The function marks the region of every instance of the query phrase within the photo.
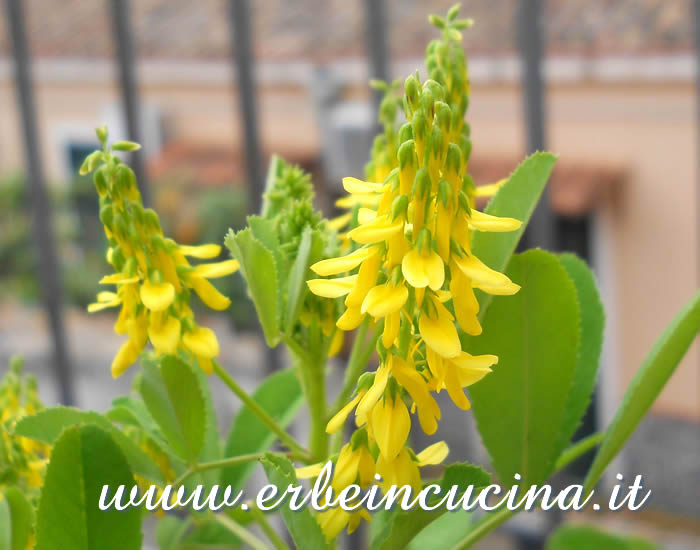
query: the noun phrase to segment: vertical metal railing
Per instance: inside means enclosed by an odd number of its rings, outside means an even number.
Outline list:
[[[31,204],[33,235],[37,244],[39,273],[44,303],[48,318],[53,349],[53,362],[59,389],[59,399],[66,404],[72,404],[74,400],[74,393],[62,311],[63,300],[60,268],[57,258],[52,215],[49,198],[44,175],[34,100],[34,95],[30,70],[30,54],[25,31],[21,0],[6,0],[6,10],[13,51],[17,99],[21,118],[26,174],[26,183]]]
[[[141,143],[141,117],[137,83],[135,71],[134,52],[130,21],[130,5],[129,0],[111,0],[112,22],[115,46],[115,57],[119,68],[121,97],[123,106],[127,132],[130,140]],[[151,203],[150,191],[147,180],[143,150],[132,152],[130,159],[144,204],[149,207]]]

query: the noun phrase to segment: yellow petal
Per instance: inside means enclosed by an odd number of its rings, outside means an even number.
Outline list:
[[[491,197],[497,193],[501,186],[507,182],[507,178],[504,178],[495,183],[491,184],[476,186],[474,192],[474,197]]]
[[[473,208],[470,215],[469,224],[470,229],[491,232],[508,232],[518,229],[523,223],[515,218],[499,217],[493,216],[480,212]]]
[[[453,323],[448,318],[441,316],[430,318],[426,314],[422,314],[419,320],[419,331],[426,344],[443,357],[451,358],[455,357],[461,353],[461,346],[457,331]]]
[[[219,354],[219,346],[217,338],[214,332],[210,329],[206,327],[198,327],[193,330],[183,334],[182,341],[188,349],[196,355],[211,359],[215,357]]]
[[[166,309],[173,303],[175,296],[175,288],[170,282],[154,283],[147,280],[140,286],[140,296],[141,300],[147,309],[151,311],[162,311]]]
[[[520,286],[510,281],[506,284],[497,286],[488,285],[480,283],[475,282],[473,287],[479,289],[486,293],[493,295],[514,295],[520,290]]]
[[[390,369],[383,363],[376,371],[374,380],[370,388],[361,399],[357,406],[356,417],[366,417],[369,412],[373,409],[384,392],[387,384]]]
[[[134,283],[139,281],[139,276],[133,276],[129,277],[121,273],[116,273],[103,277],[99,282],[99,284],[125,284]]]
[[[448,368],[446,372],[445,381],[445,386],[450,397],[457,407],[463,410],[468,410],[471,406],[468,399],[464,393],[455,369]]]
[[[344,336],[345,332],[339,329],[334,332],[331,343],[329,347],[328,356],[330,357],[334,357],[342,350],[344,341]],[[330,318],[331,323],[334,321]],[[333,323],[333,329],[335,326]]]
[[[341,257],[325,259],[316,263],[311,266],[312,271],[321,276],[325,277],[342,273],[353,270],[356,267],[374,250],[370,248],[360,248],[351,253]]]
[[[339,199],[334,203],[338,208],[349,209],[357,205],[364,206],[378,206],[381,200],[381,194],[368,193],[366,194],[353,194]]]
[[[208,279],[221,277],[229,275],[237,271],[240,266],[238,260],[232,259],[220,262],[197,265],[192,272],[197,276],[204,277]]]
[[[409,413],[402,399],[397,397],[392,404],[389,399],[379,404],[372,410],[372,424],[375,438],[381,454],[385,460],[390,461],[394,459],[403,448],[407,440],[409,434],[411,421]]]
[[[475,256],[471,255],[459,258],[455,258],[455,263],[466,276],[471,278],[474,282],[492,287],[505,287],[512,284],[510,280],[507,276],[488,267]]]
[[[403,257],[402,264],[402,273],[404,277],[411,286],[415,288],[425,288],[429,283],[429,279],[423,265],[423,261],[420,254],[417,249],[414,248]]]
[[[442,463],[449,454],[449,448],[445,441],[441,441],[429,446],[419,453],[417,454],[418,464],[422,467],[428,465],[436,465]]]
[[[87,306],[87,311],[90,313],[96,312],[108,308],[117,306],[122,303],[120,299],[117,294],[109,292],[100,292],[97,296],[98,301]]]
[[[337,321],[336,326],[340,329],[346,331],[353,330],[359,326],[364,316],[360,310],[360,306],[349,306]]]
[[[343,186],[346,192],[353,194],[358,194],[377,193],[383,190],[384,185],[380,183],[367,182],[351,177],[345,177],[343,180]]]
[[[204,304],[217,311],[222,311],[228,308],[231,302],[227,297],[222,294],[205,278],[198,276],[192,276],[189,282],[192,288],[197,294]]]
[[[213,374],[213,364],[211,359],[201,356],[197,356],[197,362],[199,366],[205,374],[209,375]]]
[[[437,253],[431,250],[427,256],[424,256],[424,268],[429,281],[428,286],[433,290],[437,290],[441,288],[444,282],[445,274],[443,260]]]
[[[356,481],[359,464],[361,456],[359,452],[353,452],[351,443],[349,443],[342,448],[335,465],[333,476],[332,486],[338,490],[341,490]]]
[[[314,478],[318,476],[321,472],[326,463],[318,463],[295,469],[297,479],[305,479]]]
[[[390,314],[385,317],[385,323],[382,335],[382,344],[386,349],[390,349],[398,337],[400,330],[401,313],[398,311]]]
[[[367,208],[363,207],[358,210],[358,224],[362,225],[366,224],[375,220],[377,216],[377,211]]]
[[[349,238],[360,244],[372,244],[386,240],[396,233],[403,230],[403,221],[399,219],[391,223],[388,216],[381,216],[366,224],[359,226],[348,233]]]
[[[348,212],[348,213],[341,215],[331,219],[326,223],[329,228],[337,231],[347,226],[352,219],[352,212]]]
[[[334,279],[312,279],[307,281],[307,284],[312,293],[318,296],[329,298],[337,298],[348,294],[355,286],[358,276],[356,275],[353,275]]]
[[[179,245],[178,248],[183,255],[202,259],[209,259],[218,257],[221,252],[221,246],[216,244],[206,244],[197,246]]]
[[[373,287],[367,294],[363,301],[361,308],[361,313],[368,313],[376,318],[381,318],[398,311],[403,307],[407,300],[408,296],[408,290],[404,284],[400,284],[396,287],[390,283]]]
[[[159,322],[149,324],[148,335],[151,342],[156,351],[162,353],[173,354],[176,352],[180,338],[180,322],[176,317],[168,316],[164,323],[157,323]]]
[[[345,423],[349,415],[364,395],[364,393],[361,393],[356,396],[331,418],[326,427],[326,431],[328,434],[332,434],[338,431]]]
[[[111,373],[114,379],[120,377],[137,359],[144,346],[139,346],[139,343],[129,338],[121,347],[113,360],[111,367]]]

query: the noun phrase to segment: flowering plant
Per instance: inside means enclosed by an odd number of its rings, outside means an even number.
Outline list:
[[[126,337],[110,368],[115,378],[140,364],[132,395],[117,398],[105,414],[64,407],[41,408],[32,381],[24,382],[17,362],[1,387],[0,548],[139,549],[144,509],[157,512],[156,540],[163,550],[204,546],[289,548],[268,516],[279,513],[293,543],[300,548],[333,548],[340,534],[372,520],[369,547],[374,548],[467,548],[525,507],[517,492],[544,506],[547,496],[530,492],[590,449],[599,448],[583,484],[558,500],[564,510],[592,490],[670,376],[700,328],[700,295],[696,295],[657,342],[631,385],[611,425],[603,432],[571,443],[594,389],[603,337],[604,314],[593,275],[580,258],[536,249],[513,254],[557,158],[541,151],[525,159],[511,175],[494,184],[477,186],[470,175],[469,78],[460,33],[471,25],[453,7],[444,18],[430,17],[443,36],[427,45],[425,78],[412,74],[402,84],[373,83],[385,94],[378,114],[384,130],[374,141],[364,180],[348,177],[342,181],[348,194],[337,202],[344,214],[329,221],[313,208],[310,176],[276,157],[271,160],[261,213],[249,217],[247,227],[224,238],[232,259],[223,259],[220,245],[183,246],[164,236],[157,214],[142,204],[134,174],[114,153],[139,147],[130,141],[109,144],[106,128],[96,131],[103,147],[87,157],[80,172],[93,174],[109,248],[107,259],[114,271],[100,281],[114,290],[100,292],[88,311],[119,308],[114,330]],[[269,347],[286,347],[291,366],[268,376],[252,395],[246,392],[219,361],[218,335],[196,322],[191,303],[194,293],[209,309],[224,310],[231,304],[209,281],[241,271]],[[443,412],[437,398],[443,389],[456,408],[473,412],[494,473],[467,463],[444,464],[450,450],[442,440],[414,450],[410,435],[435,436]],[[217,378],[242,402],[226,439],[221,440],[209,386]],[[244,488],[258,464],[262,465],[271,495],[282,495],[273,513],[265,498],[229,501],[230,491]],[[550,540],[550,548],[568,548],[572,537],[586,544],[612,545],[616,538],[584,528],[563,528]],[[329,359],[346,345],[350,350],[341,387],[328,385]],[[309,478],[326,488],[311,507],[297,506],[299,480]],[[286,429],[304,402],[309,409],[308,444],[300,442]],[[467,492],[492,514],[457,513],[448,505]],[[378,512],[369,504],[378,493],[403,503]],[[493,475],[511,496],[488,508],[501,490]],[[221,504],[217,506],[217,487],[227,487]],[[125,493],[135,507],[121,506]],[[199,497],[209,492],[207,510]]]

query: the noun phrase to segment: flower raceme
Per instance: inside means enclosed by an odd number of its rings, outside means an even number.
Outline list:
[[[430,44],[425,55],[429,78],[422,84],[417,74],[408,77],[404,84],[403,107],[407,121],[394,135],[385,119],[385,135],[376,142],[366,173],[380,177],[371,182],[348,177],[342,181],[349,198],[342,204],[353,208],[351,227],[346,236],[351,250],[346,255],[318,262],[310,267],[320,277],[307,282],[312,293],[327,298],[344,298],[345,309],[336,325],[345,332],[358,327],[368,315],[382,333],[376,347],[381,362],[376,372],[363,375],[357,383],[355,396],[328,422],[327,432],[338,432],[354,409],[357,428],[366,433],[367,444],[375,450],[375,470],[398,484],[421,485],[415,455],[406,445],[411,425],[411,413],[415,413],[425,434],[435,434],[442,413],[433,395],[444,389],[457,406],[465,410],[471,407],[463,389],[486,376],[499,359],[494,355],[474,356],[462,349],[457,327],[471,336],[482,333],[475,289],[494,295],[514,295],[520,288],[506,276],[488,267],[470,249],[473,232],[508,232],[520,228],[520,220],[493,216],[476,210],[476,197],[493,195],[503,182],[477,189],[466,169],[471,151],[468,125],[463,121],[468,103],[468,76],[459,30],[470,23],[453,19],[450,24],[442,20],[443,38]]]
[[[194,246],[181,245],[164,236],[157,214],[152,210],[143,207],[133,171],[119,160],[106,146],[106,130],[98,129],[98,135],[104,148],[89,155],[81,168],[81,175],[94,171],[94,182],[100,197],[100,216],[109,244],[106,260],[115,268],[115,273],[104,277],[100,284],[116,285],[116,291],[99,292],[96,302],[88,306],[89,313],[120,306],[121,310],[114,328],[117,333],[128,335],[128,339],[119,350],[111,365],[112,376],[119,377],[134,362],[149,341],[157,353],[172,354],[182,351],[194,357],[201,368],[210,375],[213,368],[212,360],[219,355],[219,344],[215,334],[211,329],[197,325],[189,303],[190,294],[193,290],[207,306],[215,310],[225,310],[230,304],[230,300],[221,294],[208,280],[234,273],[239,267],[236,259],[191,265],[188,258],[211,259],[220,256],[221,246],[213,244]],[[118,142],[112,147],[117,150],[133,150],[139,146],[130,142]]]

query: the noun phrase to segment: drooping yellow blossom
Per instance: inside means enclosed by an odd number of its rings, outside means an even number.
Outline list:
[[[118,334],[127,334],[128,338],[116,354],[111,367],[114,378],[121,376],[150,342],[157,353],[172,354],[182,351],[192,355],[208,375],[213,369],[212,361],[219,353],[218,341],[213,331],[197,325],[189,303],[191,292],[196,293],[204,304],[215,310],[225,310],[231,302],[211,284],[210,279],[226,276],[236,271],[239,266],[236,259],[192,265],[188,258],[204,260],[217,258],[221,252],[221,246],[213,244],[194,246],[181,245],[164,236],[157,214],[152,210],[143,207],[133,172],[106,148],[106,130],[100,129],[98,133],[105,149],[89,155],[80,171],[86,173],[95,170],[94,181],[100,197],[100,215],[110,247],[106,258],[116,272],[101,279],[100,284],[116,285],[116,292],[105,291],[98,293],[96,302],[88,306],[89,313],[120,306],[121,310],[114,328]]]
[[[407,122],[396,130],[395,87],[386,90],[384,112],[379,115],[386,131],[376,140],[366,170],[367,181],[347,177],[342,182],[348,195],[339,205],[353,210],[337,221],[349,224],[347,255],[318,262],[310,267],[320,278],[307,281],[311,292],[326,298],[344,298],[345,310],[336,325],[345,331],[357,328],[368,315],[382,333],[376,348],[381,361],[376,373],[362,375],[353,398],[330,419],[326,429],[331,434],[341,429],[354,409],[356,424],[376,453],[376,470],[388,485],[395,483],[420,487],[419,465],[425,461],[407,447],[412,414],[416,414],[423,430],[429,435],[435,433],[442,413],[433,395],[444,389],[460,409],[471,407],[463,389],[486,376],[499,359],[492,355],[471,356],[461,345],[459,330],[471,335],[480,335],[479,304],[474,290],[496,295],[510,295],[519,291],[519,286],[475,257],[471,245],[474,232],[508,232],[520,228],[520,220],[489,215],[476,209],[476,197],[492,196],[504,182],[477,188],[467,170],[471,152],[470,129],[464,119],[468,104],[469,79],[459,31],[471,23],[453,18],[441,22],[444,37],[429,44],[426,55],[427,80],[421,83],[417,73],[405,80],[402,104]],[[430,451],[428,461],[444,458],[440,452]],[[333,518],[334,529],[342,523],[337,513]]]

